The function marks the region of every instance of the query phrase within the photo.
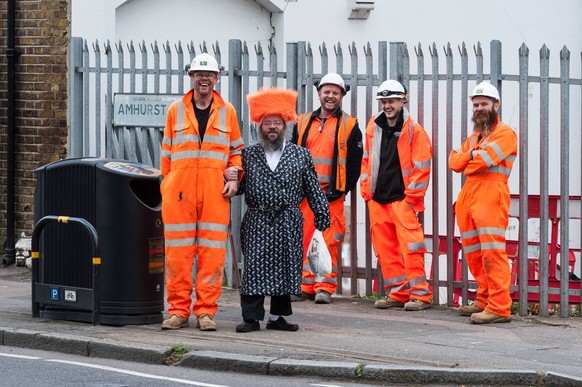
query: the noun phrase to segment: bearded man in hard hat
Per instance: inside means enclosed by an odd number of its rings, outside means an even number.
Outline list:
[[[265,319],[264,298],[270,295],[270,316],[265,328],[285,331],[297,331],[299,326],[287,321],[284,316],[292,315],[291,295],[300,293],[301,270],[303,258],[302,236],[303,218],[299,205],[305,198],[314,214],[316,228],[322,231],[330,226],[328,203],[317,179],[311,155],[306,149],[285,141],[286,123],[296,122],[296,92],[292,90],[269,88],[247,96],[251,121],[259,125],[259,144],[243,149],[243,166],[245,173],[238,192],[244,194],[247,207],[241,226],[241,244],[244,257],[244,268],[240,291],[243,322],[236,327],[237,332],[252,332],[260,329],[259,321]]]
[[[473,304],[459,307],[459,314],[470,317],[471,322],[476,324],[510,322],[510,309],[512,301],[510,295],[510,268],[506,248],[505,232],[508,225],[508,216],[510,201],[510,194],[508,180],[517,152],[517,135],[509,126],[501,122],[498,113],[500,98],[497,89],[489,83],[483,82],[474,87],[470,97],[473,109],[473,132],[462,145],[460,149],[452,150],[449,159],[449,166],[453,171],[465,174],[466,180],[460,192],[456,205],[456,216],[461,236],[463,251],[470,270],[478,285],[476,298]]]
[[[238,187],[238,178],[225,183],[222,172],[228,168],[234,168],[242,178],[241,155],[243,144],[234,107],[223,99],[214,89],[220,72],[216,59],[207,53],[202,53],[194,58],[188,71],[193,87],[183,98],[174,102],[168,110],[161,151],[161,171],[163,178],[161,186],[166,258],[166,286],[169,318],[163,321],[161,329],[180,329],[188,326],[191,309],[197,317],[197,327],[203,331],[216,331],[215,314],[218,308],[217,301],[221,294],[230,212],[229,198],[236,194]],[[195,284],[196,299],[192,308],[192,267],[197,256],[197,270]]]
[[[349,115],[341,107],[341,102],[349,88],[339,74],[329,73],[324,76],[316,86],[321,106],[317,110],[303,114],[299,117],[292,136],[292,142],[309,149],[314,161],[319,181],[327,197],[331,216],[331,227],[322,234],[331,257],[331,272],[322,276],[317,276],[310,269],[308,261],[308,248],[315,231],[313,214],[305,200],[300,206],[304,217],[304,254],[301,295],[293,297],[293,301],[313,300],[319,304],[329,304],[337,286],[338,258],[346,230],[344,208],[345,196],[356,186],[360,173],[363,150],[362,135],[356,118]]]
[[[394,80],[387,80],[378,87],[376,99],[380,101],[382,111],[371,118],[366,129],[366,138],[360,186],[361,193],[368,206],[371,229],[371,240],[382,271],[385,289],[389,296],[375,301],[375,307],[381,309],[401,307],[408,311],[417,311],[429,308],[432,294],[427,281],[424,264],[424,256],[427,250],[424,240],[424,234],[416,213],[424,210],[423,200],[428,186],[431,167],[432,147],[428,135],[422,126],[414,121],[405,107],[407,92],[403,85]]]

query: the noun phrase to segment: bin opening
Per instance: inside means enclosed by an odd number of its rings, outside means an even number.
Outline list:
[[[158,208],[161,204],[161,196],[159,184],[158,180],[152,181],[136,180],[132,180],[129,184],[132,192],[143,204],[151,208]]]

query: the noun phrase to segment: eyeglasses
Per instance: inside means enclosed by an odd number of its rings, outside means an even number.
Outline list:
[[[377,96],[380,97],[387,97],[390,95],[404,95],[405,93],[398,91],[383,90],[378,92],[377,91]]]
[[[260,124],[264,127],[272,127],[270,126],[280,127],[284,125],[284,122],[282,121],[265,121]]]
[[[216,76],[216,74],[212,72],[195,72],[193,75],[193,77],[200,79],[201,78],[215,78]]]

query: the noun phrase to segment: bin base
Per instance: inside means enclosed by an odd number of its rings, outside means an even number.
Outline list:
[[[105,325],[119,326],[126,325],[137,325],[160,324],[163,322],[163,314],[161,313],[157,313],[134,315],[123,315],[101,314],[100,319],[100,324]],[[40,310],[39,314],[41,318],[58,320],[92,323],[92,313],[80,311],[58,310]]]

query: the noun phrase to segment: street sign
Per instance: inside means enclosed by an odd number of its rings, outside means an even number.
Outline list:
[[[171,103],[183,97],[182,95],[166,94],[131,94],[119,93],[114,95],[114,105],[113,126],[146,127],[164,127],[167,113]]]

